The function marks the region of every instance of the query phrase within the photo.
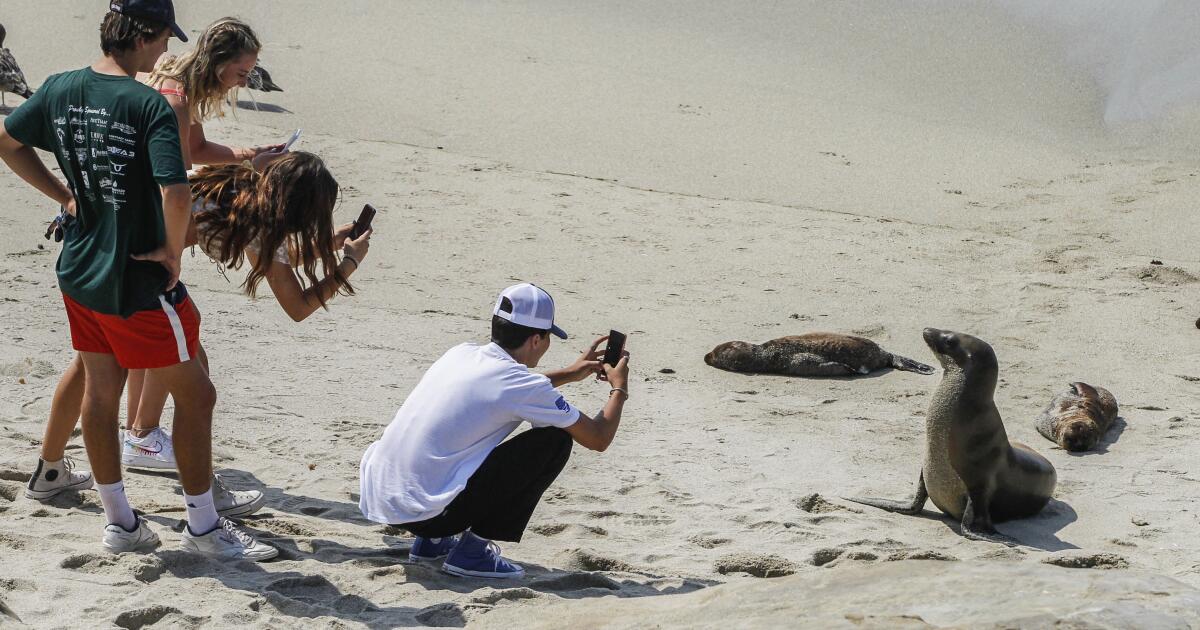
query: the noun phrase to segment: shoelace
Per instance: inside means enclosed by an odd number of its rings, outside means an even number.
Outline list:
[[[501,555],[501,551],[498,545],[493,541],[489,540],[484,548],[493,554],[494,560],[493,559],[494,564],[493,569],[498,569],[504,561]]]
[[[249,548],[255,545],[255,539],[247,533],[239,529],[234,521],[222,517],[221,522],[222,527],[226,533],[233,537],[245,547]]]
[[[69,456],[64,456],[64,467],[67,472],[69,476],[72,471],[74,470],[75,466],[74,460]]]

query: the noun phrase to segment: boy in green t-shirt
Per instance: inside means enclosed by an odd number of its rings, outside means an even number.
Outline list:
[[[102,545],[111,552],[150,550],[159,544],[159,538],[130,507],[122,485],[117,426],[119,406],[127,369],[152,369],[176,400],[175,427],[177,463],[187,506],[188,525],[183,532],[182,548],[220,557],[256,560],[273,558],[279,551],[257,541],[215,511],[211,485],[211,422],[216,392],[197,355],[200,315],[178,279],[191,202],[175,113],[159,93],[135,80],[137,72],[151,72],[172,34],[187,39],[175,21],[172,0],[113,0],[101,28],[102,59],[87,68],[49,77],[35,95],[6,119],[0,134],[0,157],[17,175],[62,206],[72,218],[65,222],[63,248],[56,269],[70,324],[72,343],[84,363],[85,389],[81,416],[85,443],[107,520]],[[67,182],[60,181],[44,165],[34,149],[53,153]]]

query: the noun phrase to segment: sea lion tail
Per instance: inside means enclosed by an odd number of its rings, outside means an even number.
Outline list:
[[[931,375],[935,373],[935,369],[930,366],[902,356],[893,354],[892,357],[892,367],[899,370],[914,372],[927,375]]]

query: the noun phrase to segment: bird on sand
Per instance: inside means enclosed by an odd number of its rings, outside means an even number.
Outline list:
[[[257,100],[253,95],[253,91],[272,92],[276,91],[280,92],[285,91],[280,87],[274,83],[268,71],[261,66],[256,64],[247,77],[247,87],[251,91],[250,95],[255,107],[256,111],[259,111]]]
[[[0,105],[6,106],[3,95],[7,92],[16,94],[26,99],[32,97],[33,93],[29,88],[23,73],[19,67],[10,51],[3,46],[6,35],[6,30],[0,23]]]

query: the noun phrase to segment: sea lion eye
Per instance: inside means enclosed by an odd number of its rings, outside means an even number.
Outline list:
[[[958,345],[958,338],[951,336],[945,339],[946,346],[949,348],[956,348]]]

